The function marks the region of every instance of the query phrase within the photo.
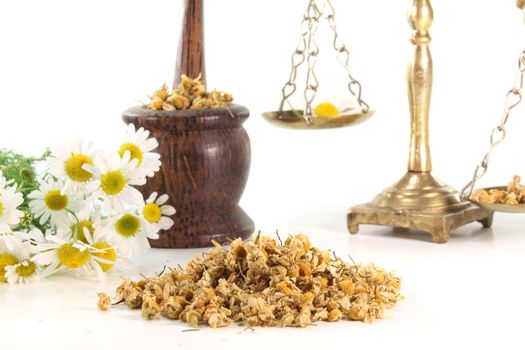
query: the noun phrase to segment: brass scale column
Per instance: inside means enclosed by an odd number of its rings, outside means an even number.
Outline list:
[[[493,213],[464,201],[460,197],[458,192],[437,180],[431,173],[432,169],[429,142],[429,128],[428,124],[432,85],[432,61],[429,45],[431,41],[429,31],[433,18],[433,12],[430,0],[413,0],[408,16],[413,32],[410,40],[414,47],[414,53],[409,62],[407,76],[409,101],[411,117],[411,137],[408,168],[406,175],[394,185],[381,193],[370,203],[351,208],[348,213],[348,228],[353,235],[359,231],[359,224],[370,224],[415,229],[430,233],[434,242],[443,243],[447,242],[450,231],[471,222],[478,221],[485,227],[491,226]]]

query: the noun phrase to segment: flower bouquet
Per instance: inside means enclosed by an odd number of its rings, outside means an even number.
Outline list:
[[[148,239],[159,239],[159,231],[168,229],[175,223],[170,217],[175,214],[175,208],[167,204],[168,196],[153,192],[146,200],[136,186],[141,186],[159,170],[161,165],[160,155],[153,152],[158,146],[157,140],[150,137],[149,132],[140,127],[137,131],[131,123],[122,139],[122,143],[112,152],[104,152],[95,148],[91,142],[75,141],[47,152],[42,158],[26,158],[13,152],[0,152],[0,282],[18,283],[30,281],[64,271],[69,271],[102,277],[105,273],[125,266],[128,259],[149,249]],[[42,161],[46,167],[41,173],[36,170]]]

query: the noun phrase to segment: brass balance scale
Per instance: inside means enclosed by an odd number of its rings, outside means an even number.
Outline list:
[[[521,103],[525,86],[525,50],[519,56],[519,86],[513,88],[507,93],[503,118],[499,125],[493,129],[490,139],[490,148],[476,168],[473,177],[460,193],[451,187],[442,183],[433,176],[429,143],[429,113],[433,75],[432,60],[429,46],[431,39],[429,32],[433,18],[433,11],[430,0],[413,0],[407,16],[413,32],[410,40],[414,51],[408,66],[408,91],[411,116],[411,135],[408,168],[407,172],[398,182],[375,197],[370,203],[354,206],[348,211],[347,220],[349,230],[353,235],[358,232],[360,224],[384,225],[396,228],[415,229],[431,234],[433,242],[444,243],[448,241],[450,231],[472,222],[479,222],[485,227],[491,227],[494,212],[514,212],[525,213],[525,204],[510,205],[504,204],[487,204],[474,201],[472,197],[476,182],[486,174],[493,149],[505,139],[506,127],[510,112]],[[292,56],[292,69],[288,80],[282,89],[282,99],[277,111],[263,113],[264,118],[275,126],[297,129],[323,129],[355,125],[370,118],[374,113],[362,98],[361,84],[354,78],[349,69],[349,52],[337,33],[334,8],[329,0],[309,0],[303,19],[303,30],[298,46]],[[359,107],[334,117],[316,116],[312,107],[320,82],[314,72],[319,49],[314,37],[321,19],[326,19],[334,34],[333,44],[338,59],[346,70],[349,79],[348,90],[355,99]],[[290,106],[289,99],[297,90],[296,82],[297,70],[303,63],[307,64],[306,86],[304,92],[305,108],[301,110],[284,108]],[[525,0],[517,0],[517,6],[523,11]]]

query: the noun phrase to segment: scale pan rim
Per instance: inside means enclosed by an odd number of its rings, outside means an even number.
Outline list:
[[[345,114],[334,117],[313,117],[310,119],[311,123],[309,125],[302,116],[298,116],[290,110],[280,112],[280,111],[263,112],[262,115],[266,121],[275,126],[283,128],[292,129],[312,130],[321,129],[330,129],[357,125],[367,120],[374,115],[375,111],[373,110],[369,110],[365,113]],[[303,113],[303,110],[296,110],[295,112]]]

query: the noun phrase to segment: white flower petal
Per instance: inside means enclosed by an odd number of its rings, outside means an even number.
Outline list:
[[[176,212],[175,208],[173,206],[169,205],[163,205],[161,208],[161,213],[164,215],[171,216],[175,214]]]
[[[161,195],[158,199],[157,198],[156,204],[160,206],[167,202],[169,198],[170,197],[166,194]]]

